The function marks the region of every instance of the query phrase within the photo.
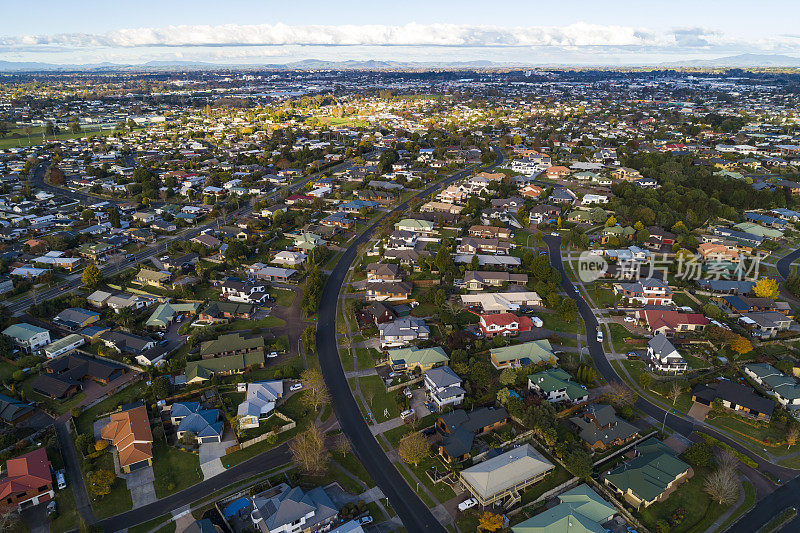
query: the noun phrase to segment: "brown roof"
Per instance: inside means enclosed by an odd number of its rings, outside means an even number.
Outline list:
[[[152,444],[153,440],[146,408],[143,405],[120,413],[115,413],[111,415],[109,423],[101,429],[101,437],[110,441],[117,449],[121,467],[127,466],[152,458]]]

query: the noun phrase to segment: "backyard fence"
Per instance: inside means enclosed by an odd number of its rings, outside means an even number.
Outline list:
[[[282,433],[290,430],[296,428],[296,422],[293,420],[277,411],[275,411],[273,415],[287,422],[287,424],[258,436],[230,447],[226,449],[226,454],[232,453],[241,449],[243,449],[273,437],[275,437]]]

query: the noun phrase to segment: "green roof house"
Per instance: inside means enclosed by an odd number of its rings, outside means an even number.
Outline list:
[[[616,509],[602,498],[586,484],[582,484],[558,496],[560,503],[553,507],[511,528],[513,533],[605,533],[606,529],[600,524],[605,524],[613,518],[616,513]]]
[[[305,232],[294,236],[294,246],[299,249],[305,251],[312,250],[318,246],[326,244],[323,238],[313,233]]]
[[[440,365],[445,365],[449,362],[449,358],[441,347],[425,348],[409,347],[390,350],[387,352],[393,369],[410,371],[417,367],[422,371],[426,371]]]
[[[588,393],[586,389],[573,381],[569,373],[559,368],[553,368],[534,374],[528,376],[528,388],[544,396],[548,402],[560,402],[565,401],[575,403],[580,403],[588,400]]]
[[[693,471],[690,466],[678,458],[670,448],[655,438],[651,438],[633,448],[636,456],[629,461],[619,466],[606,475],[604,479],[605,484],[614,490],[635,508],[647,507],[653,503],[666,499],[676,486],[693,475]]]
[[[209,379],[215,374],[226,375],[236,373],[242,373],[247,367],[254,366],[263,367],[265,360],[263,350],[244,354],[219,357],[188,362],[186,366],[186,380],[188,384],[204,381]]]
[[[553,353],[550,343],[547,339],[543,339],[515,345],[491,349],[490,354],[491,361],[494,367],[498,369],[511,368],[519,368],[534,364],[547,363],[554,364],[557,362],[557,358]]]
[[[230,333],[232,334],[223,335],[214,340],[202,342],[200,352],[204,359],[240,355],[256,352],[262,353],[265,345],[263,337],[259,336],[251,338],[247,338],[239,333]]]
[[[170,325],[177,315],[195,315],[200,305],[199,303],[163,303],[157,307],[146,322],[145,325],[149,327],[165,328]]]
[[[11,338],[15,345],[24,350],[31,352],[35,351],[51,342],[49,330],[23,322],[24,323],[13,324],[1,332]]]

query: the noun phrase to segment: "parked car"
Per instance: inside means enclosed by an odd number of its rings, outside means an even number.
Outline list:
[[[411,390],[410,387],[407,387],[403,389],[403,393],[407,398],[411,398],[413,395]]]
[[[278,357],[279,354],[275,351],[273,351],[267,354],[267,358],[274,358]]]
[[[57,486],[59,490],[64,490],[67,486],[66,484],[64,471],[63,469],[56,472],[56,478]]]
[[[625,321],[623,322],[635,322],[635,319],[633,317],[629,316],[625,316],[623,320]]]
[[[477,499],[473,498],[468,498],[470,499],[465,500],[458,505],[459,512],[460,511],[464,511],[473,507],[477,505],[478,503]]]
[[[372,517],[368,515],[360,518],[356,520],[357,524],[362,525],[370,524],[374,521]]]
[[[596,335],[598,343],[603,341],[603,332],[599,330],[598,330]]]
[[[56,501],[54,500],[50,500],[52,501],[49,501],[46,507],[46,512],[48,516],[56,513]]]
[[[410,419],[414,416],[415,412],[414,409],[409,409],[400,413],[400,417],[405,421]]]
[[[135,259],[135,255],[133,254],[128,254],[125,256],[127,260],[131,261]]]
[[[628,352],[627,352],[626,356],[629,358],[638,358],[639,356],[640,355],[636,352],[632,351]]]
[[[302,383],[296,383],[290,386],[290,391],[294,391],[301,390],[303,387]]]
[[[389,379],[390,378],[394,378],[399,376],[400,374],[399,372],[395,372],[393,371],[388,374]]]

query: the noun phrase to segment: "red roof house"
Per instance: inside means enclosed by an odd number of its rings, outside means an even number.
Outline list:
[[[681,313],[675,310],[647,309],[649,310],[637,310],[636,314],[639,321],[647,325],[648,329],[656,333],[661,333],[668,336],[674,335],[676,333],[683,333],[695,331],[701,331],[709,324],[709,320],[702,314],[696,313]]]
[[[502,335],[506,336],[515,335],[520,332],[530,331],[533,325],[532,320],[528,317],[524,316],[518,317],[512,313],[501,313],[497,314],[481,314],[479,324],[483,333],[487,337],[492,337],[498,335]]]
[[[7,474],[0,479],[0,509],[3,513],[15,507],[20,510],[49,500],[54,497],[50,464],[44,448],[40,448],[34,451],[7,461],[6,466]]]

